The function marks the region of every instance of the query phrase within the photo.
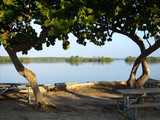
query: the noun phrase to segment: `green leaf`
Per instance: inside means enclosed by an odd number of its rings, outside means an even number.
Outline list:
[[[88,18],[89,20],[92,24],[96,22],[97,21],[94,16],[95,15],[89,15]]]
[[[64,5],[66,4],[62,3],[61,4],[61,8],[64,9],[65,9],[65,6]]]
[[[49,19],[50,19],[50,10],[47,8],[43,9],[41,9],[41,13]]]
[[[0,42],[3,42],[4,40],[4,39],[0,37]]]
[[[122,0],[122,3],[125,7],[126,3],[126,0]]]
[[[45,26],[48,27],[54,24],[54,22],[49,20],[46,20],[44,23]]]
[[[14,16],[15,12],[14,14],[14,11],[9,9],[10,10],[6,10],[5,13],[5,17],[6,17],[10,18]]]
[[[13,37],[15,37],[17,35],[13,32],[12,31],[9,35]]]
[[[4,11],[0,11],[0,18],[4,17],[5,12]]]
[[[116,6],[116,11],[119,12],[120,11],[120,7],[118,6]]]
[[[53,15],[54,14],[58,11],[55,9],[50,9],[50,11]]]
[[[44,23],[44,24],[47,28],[50,24],[50,20],[46,20]]]
[[[64,30],[64,33],[68,33],[70,29],[68,28]]]
[[[83,36],[83,38],[87,38],[87,33],[85,33],[81,36]]]
[[[90,25],[87,21],[85,25],[87,26],[91,26]]]
[[[86,5],[86,3],[87,5],[86,0],[81,0],[79,1]]]
[[[93,11],[91,8],[87,8],[87,10],[89,14],[94,12]]]
[[[100,16],[103,16],[107,13],[100,12]]]
[[[3,29],[1,29],[1,32],[5,32],[5,30]]]
[[[18,16],[18,21],[22,22],[23,18],[22,16]]]
[[[70,47],[69,43],[67,46],[67,49],[71,48]]]
[[[115,16],[119,15],[118,14],[117,10],[116,12],[115,10]]]
[[[15,0],[3,0],[3,3],[6,5],[10,5],[17,6],[18,2]]]
[[[36,4],[38,8],[42,8],[43,7],[41,3],[40,2],[36,2]]]
[[[62,20],[58,20],[58,18],[57,18],[53,21],[53,25],[58,28],[59,26],[60,28],[61,24],[60,22],[62,22]]]
[[[61,9],[64,9],[70,6],[71,2],[67,1],[61,0],[60,7],[61,5]]]
[[[48,33],[48,35],[53,36],[54,36],[54,31],[53,30],[49,30]]]
[[[136,27],[139,27],[139,25],[140,24],[136,23]]]
[[[63,41],[63,49],[66,50],[70,48],[70,44],[69,41]]]

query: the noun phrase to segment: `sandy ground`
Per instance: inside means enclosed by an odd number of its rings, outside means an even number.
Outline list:
[[[4,97],[0,97],[0,120],[127,120],[123,115],[118,112],[116,104],[116,101],[113,100],[112,97],[119,97],[120,95],[111,90],[103,91],[92,90],[87,92],[86,91],[56,91],[48,92],[44,94],[44,98],[47,102],[55,105],[57,107],[51,107],[44,111],[35,109],[32,104],[28,104],[26,98],[21,96],[16,96]],[[160,111],[154,110],[150,108],[148,109],[141,108],[143,109],[138,109],[138,120],[159,120],[160,118]]]

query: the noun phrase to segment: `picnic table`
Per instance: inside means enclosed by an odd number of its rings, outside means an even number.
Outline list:
[[[146,82],[146,86],[149,85],[148,87],[151,88],[155,86],[156,87],[158,87],[160,83],[160,80],[149,78]]]
[[[123,113],[125,115],[130,119],[132,119],[136,120],[137,118],[137,108],[150,107],[155,107],[160,106],[160,100],[157,96],[160,92],[160,88],[146,88],[142,89],[125,89],[115,90],[118,92],[122,94],[123,95],[122,104],[121,102],[122,108],[121,110],[120,107],[120,102],[117,103],[119,112]],[[152,102],[148,103],[139,103],[139,99],[142,98],[152,98],[153,100]],[[134,116],[131,116],[129,111],[131,108],[134,109]]]
[[[22,89],[28,88],[28,93],[27,91],[28,97],[28,103],[30,103],[30,86],[32,86],[28,83],[0,83],[0,95],[10,94],[17,93],[22,93],[18,91],[24,90]],[[23,87],[24,85],[25,87],[25,88]]]

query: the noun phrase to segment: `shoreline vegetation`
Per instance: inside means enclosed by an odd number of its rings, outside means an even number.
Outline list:
[[[66,62],[72,64],[88,63],[109,63],[113,62],[113,59],[109,57],[95,57],[91,58],[87,57],[72,56],[71,57],[67,58],[66,57]]]
[[[19,57],[20,62],[25,63],[52,63],[61,62],[65,62],[65,59],[67,58],[63,57],[34,57],[36,58],[32,57]],[[8,63],[12,63],[11,59],[8,57],[4,56],[0,56],[0,63],[3,64]]]
[[[160,63],[160,57],[154,57],[150,56],[152,57],[147,57],[147,62],[150,63]],[[125,60],[125,62],[131,64],[136,60],[136,57],[128,56],[130,57],[126,57]]]
[[[72,56],[70,57],[42,57],[19,57],[19,60],[23,63],[51,63],[66,62],[70,64],[74,64],[89,63],[110,63],[114,61],[115,60],[123,60],[127,63],[132,64],[136,59],[136,57],[134,57],[130,56],[123,59],[124,58],[119,59],[121,58],[117,58],[103,57],[104,56],[100,57],[92,57],[94,58],[86,57]],[[0,56],[0,64],[5,64],[12,63],[9,57],[5,56]],[[147,60],[148,63],[160,63],[160,57],[148,57]]]

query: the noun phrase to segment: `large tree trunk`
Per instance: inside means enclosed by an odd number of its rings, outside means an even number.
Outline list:
[[[145,83],[148,79],[150,77],[150,73],[148,64],[146,60],[146,57],[148,56],[144,56],[145,59],[143,60],[139,58],[137,58],[133,66],[129,79],[127,82],[130,88],[143,88],[143,87]],[[144,44],[142,40],[135,34],[130,36],[129,36],[139,47],[141,51],[142,54],[146,49]],[[141,76],[136,80],[136,73],[138,68],[140,64],[142,64],[142,68],[143,72]]]
[[[150,72],[148,64],[146,60],[141,61],[143,62],[139,62],[141,60],[137,59],[136,60],[133,66],[130,76],[128,81],[127,81],[129,86],[131,87],[129,88],[143,88],[143,87],[145,83],[148,79],[150,76]],[[138,68],[140,64],[141,63],[142,63],[142,70],[143,72],[141,76],[137,79],[136,78],[136,73]]]
[[[149,67],[146,61],[145,61],[147,56],[154,52],[155,51],[159,48],[160,48],[160,40],[159,40],[155,42],[155,44],[150,47],[142,52],[138,58],[136,60],[133,66],[130,76],[129,80],[127,81],[128,85],[132,88],[142,88],[142,87],[148,79],[150,75]],[[140,63],[142,63],[143,71],[143,75],[137,79],[137,82],[135,77],[137,69],[139,67]]]
[[[16,54],[17,53],[13,51],[8,48],[5,48],[9,55],[15,67],[19,74],[26,78],[29,82],[31,85],[33,92],[34,92],[35,100],[36,103],[39,103],[43,101],[43,95],[40,91],[36,80],[35,74],[31,71],[25,68],[19,60]]]
[[[136,73],[139,66],[139,64],[134,63],[133,67],[131,71],[130,76],[127,82],[127,85],[131,88],[135,88],[136,77]]]
[[[142,62],[142,66],[143,72],[141,76],[139,77],[135,83],[135,87],[138,88],[143,88],[144,85],[150,76],[150,71],[149,66],[146,60],[143,60]]]

